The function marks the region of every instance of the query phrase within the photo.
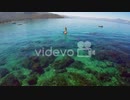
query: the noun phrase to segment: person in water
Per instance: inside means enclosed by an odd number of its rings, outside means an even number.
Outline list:
[[[67,27],[65,27],[64,34],[67,34]]]

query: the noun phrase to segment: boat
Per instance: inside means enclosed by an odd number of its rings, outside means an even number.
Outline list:
[[[16,22],[11,23],[14,24],[16,24]]]
[[[99,25],[98,27],[103,28],[103,25]]]

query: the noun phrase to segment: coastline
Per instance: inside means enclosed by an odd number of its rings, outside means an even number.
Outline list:
[[[9,22],[22,21],[27,20],[40,19],[44,19],[57,18],[65,18],[65,16],[63,16],[56,14],[49,13],[45,14],[29,14],[31,15],[27,14],[29,15],[25,14],[19,14],[15,15],[12,17],[13,16],[10,17],[6,15],[4,19],[4,15],[3,17],[2,15],[3,18],[1,18],[1,15],[0,18],[0,24],[9,23]],[[6,17],[7,17],[7,18],[6,19]]]
[[[57,19],[57,18],[27,18],[23,19],[20,19],[12,20],[0,21],[0,24],[12,23],[10,22],[14,23],[18,21],[23,21],[36,19]],[[58,20],[59,19],[60,19],[59,17]],[[64,18],[64,17],[63,16],[63,18]]]

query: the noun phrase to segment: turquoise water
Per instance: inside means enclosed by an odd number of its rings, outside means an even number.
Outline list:
[[[99,47],[100,48],[102,47],[110,49],[114,51],[116,50],[123,54],[130,55],[130,25],[112,22],[100,21],[95,20],[79,19],[38,19],[40,20],[36,20],[20,21],[16,23],[22,23],[22,25],[13,24],[9,23],[0,25],[0,38],[1,36],[0,43],[0,51],[1,59],[3,55],[7,58],[10,58],[10,55],[18,56],[21,52],[21,49],[26,49],[27,48],[31,50],[27,51],[25,50],[26,54],[32,53],[36,48],[46,47],[53,46],[51,47],[61,48],[59,47],[70,48],[77,47],[77,42],[80,41],[90,41],[94,46],[95,44],[95,49]],[[69,34],[66,36],[63,35],[64,27],[67,26]],[[104,28],[100,28],[96,26],[103,24]]]
[[[73,49],[75,52],[77,49],[77,42],[80,41],[90,41],[92,44],[92,49],[96,50],[96,54],[93,58],[100,61],[104,61],[105,60],[113,62],[117,64],[119,64],[124,67],[130,67],[130,25],[126,24],[112,22],[93,20],[84,19],[72,18],[62,18],[60,19],[41,19],[31,20],[21,21],[17,21],[16,24],[8,23],[4,24],[0,24],[0,67],[5,67],[10,69],[11,67],[20,66],[22,62],[25,58],[30,57],[36,55],[35,53],[35,49],[54,47],[56,49]],[[64,29],[65,25],[68,29],[68,34],[66,35],[63,34]],[[103,28],[99,28],[98,25],[103,25],[104,27]],[[19,23],[23,25],[18,25]]]

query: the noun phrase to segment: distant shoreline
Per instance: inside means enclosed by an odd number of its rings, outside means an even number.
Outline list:
[[[29,20],[40,19],[62,19],[60,18],[27,18],[23,19],[11,20],[0,21],[0,24],[11,23],[11,22],[14,23],[12,22],[23,21]],[[63,18],[64,18],[64,17],[63,16]]]
[[[130,25],[130,20],[120,19],[121,18],[116,19],[112,19],[104,18],[100,18],[88,17],[69,17],[72,18],[80,18],[84,19],[93,20],[103,21],[112,22],[125,24]]]
[[[0,24],[9,23],[9,22],[22,21],[27,20],[40,19],[48,19],[61,18],[66,18],[63,16],[59,15],[50,13],[42,14],[37,14],[39,13],[33,14],[14,14],[13,16],[13,13],[11,17],[10,14],[7,13],[3,14],[5,13],[1,14],[0,19]]]

